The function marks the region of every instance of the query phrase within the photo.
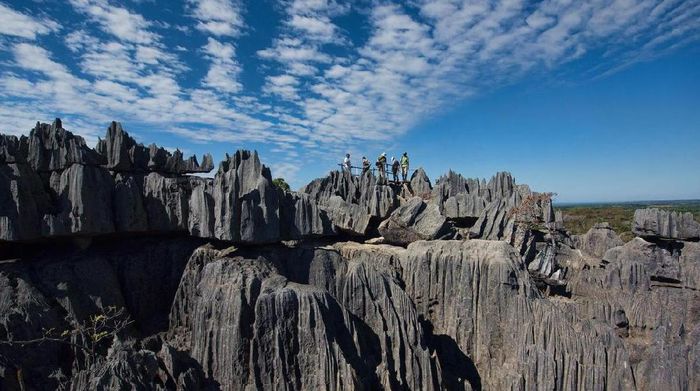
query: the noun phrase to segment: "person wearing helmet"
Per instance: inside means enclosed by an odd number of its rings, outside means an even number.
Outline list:
[[[392,171],[393,181],[398,183],[398,174],[400,165],[398,160],[394,157],[391,158],[392,162],[392,166],[391,164]]]
[[[362,158],[362,171],[363,177],[370,169],[370,162],[364,155]]]
[[[407,153],[408,152],[404,152],[400,162],[402,174],[402,178],[405,183],[407,180],[408,173],[409,169],[409,159]]]
[[[379,178],[382,179],[386,180],[386,167],[387,161],[386,154],[384,151],[378,158],[376,164],[379,170]]]

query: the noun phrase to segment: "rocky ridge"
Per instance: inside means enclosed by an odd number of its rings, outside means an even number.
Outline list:
[[[185,174],[213,169],[212,158],[183,160],[182,155],[138,144],[115,122],[93,150],[57,122],[39,125],[26,137],[0,136],[0,247],[18,254],[0,263],[0,389],[176,389],[180,390],[317,389],[543,389],[697,389],[700,362],[700,245],[692,216],[653,210],[638,210],[632,227],[640,237],[624,244],[607,224],[598,224],[583,236],[570,235],[556,218],[550,201],[502,172],[487,180],[469,179],[451,171],[433,184],[421,169],[403,186],[386,185],[370,174],[357,177],[339,171],[313,181],[298,192],[285,192],[273,186],[270,172],[255,152],[238,151],[221,162],[213,179]],[[125,308],[134,323],[118,335],[95,346],[98,353],[92,360],[78,347],[85,336],[27,345],[16,342],[40,339],[47,330],[68,330],[108,307]],[[388,244],[364,244],[367,239]]]

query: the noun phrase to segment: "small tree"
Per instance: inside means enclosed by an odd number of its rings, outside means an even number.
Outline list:
[[[35,339],[27,340],[0,340],[0,344],[15,346],[20,346],[47,343],[59,343],[67,345],[73,348],[75,353],[82,353],[84,358],[82,366],[80,360],[76,360],[78,370],[90,368],[96,361],[98,357],[104,354],[114,338],[133,323],[129,315],[123,307],[107,306],[98,313],[92,315],[86,320],[78,322],[67,315],[65,319],[69,325],[66,330],[56,330],[55,328],[43,329],[43,335]]]
[[[290,190],[290,187],[284,179],[284,178],[279,177],[272,180],[273,185],[281,189],[281,190],[288,191]]]
[[[509,212],[508,217],[514,218],[515,223],[524,225],[530,229],[536,229],[540,228],[547,223],[545,220],[544,209],[550,205],[552,201],[552,198],[556,196],[556,193],[548,192],[546,193],[532,193],[525,197],[520,204],[513,208]]]

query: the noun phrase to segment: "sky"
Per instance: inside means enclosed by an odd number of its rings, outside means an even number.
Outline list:
[[[295,189],[335,168],[347,151],[357,166],[364,154],[373,161],[382,152],[398,157],[408,151],[413,167],[423,166],[433,180],[450,169],[469,177],[490,177],[498,171],[510,171],[519,183],[528,183],[533,190],[556,192],[558,202],[700,199],[700,0],[483,1],[439,0],[380,1],[274,0],[170,0],[0,0],[0,133],[26,135],[37,121],[48,122],[60,116],[66,129],[83,136],[92,147],[114,119],[142,144],[153,143],[190,154],[212,153],[216,162],[239,149],[256,149],[274,177],[284,177]]]

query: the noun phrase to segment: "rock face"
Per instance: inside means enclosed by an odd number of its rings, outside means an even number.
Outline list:
[[[273,187],[269,169],[261,164],[257,154],[244,151],[239,151],[222,162],[214,180],[213,193],[214,206],[213,210],[214,232],[214,237],[224,240],[247,242],[273,242],[279,240],[279,203],[277,191]]]
[[[406,245],[415,241],[436,239],[441,237],[448,233],[449,229],[446,219],[440,213],[436,204],[426,204],[420,197],[414,197],[405,204],[398,208],[385,220],[379,225],[379,232],[384,238],[386,242],[399,245]]]
[[[624,245],[608,250],[599,266],[583,269],[573,276],[569,285],[572,293],[579,303],[574,309],[583,317],[594,318],[615,329],[630,357],[629,364],[635,375],[635,386],[639,389],[697,389],[700,384],[693,374],[700,358],[700,327],[697,321],[697,304],[700,297],[697,290],[700,273],[698,266],[700,245],[694,242],[653,244],[637,237]]]
[[[700,239],[700,223],[694,220],[693,215],[687,212],[683,213],[671,212],[653,208],[647,209],[639,209],[635,211],[632,230],[636,235],[646,237],[656,237],[666,239],[676,239],[681,240],[696,239]]]
[[[135,322],[131,336],[148,335],[167,329],[169,308],[190,255],[202,241],[190,238],[160,238],[155,239],[122,239],[116,243],[104,242],[96,243],[88,250],[71,250],[64,245],[49,246],[37,254],[30,251],[18,261],[4,262],[0,265],[0,330],[3,340],[30,340],[42,337],[45,330],[54,329],[57,337],[64,330],[69,330],[75,322],[84,322],[108,306],[125,307]],[[79,359],[68,344],[46,342],[24,346],[16,346],[0,343],[0,365],[5,383],[16,380],[17,369],[22,373],[25,389],[47,390],[56,389],[59,379],[55,374],[60,367],[73,389],[88,389],[87,384],[104,384],[102,380],[90,380],[86,375],[95,376],[95,372],[88,371],[82,375],[77,372],[70,373],[72,364],[77,363]],[[108,358],[106,365],[122,366],[121,358]],[[143,359],[129,356],[127,360],[137,362]],[[114,376],[124,376],[120,368]],[[138,372],[127,376],[141,376]],[[152,382],[152,377],[142,380]]]
[[[314,180],[302,189],[301,193],[308,194],[310,200],[318,205],[322,210],[326,211],[331,223],[347,233],[358,235],[365,235],[374,221],[384,219],[399,205],[396,193],[392,187],[382,183],[369,172],[361,177],[353,176],[345,171],[333,171],[328,177]]]
[[[215,250],[204,248],[194,254],[182,281],[171,315],[171,328],[175,337],[183,339],[182,346],[191,352],[193,357],[204,364],[203,370],[226,390],[255,388],[262,389],[363,389],[377,387],[377,380],[372,371],[371,360],[362,360],[361,353],[372,346],[370,336],[326,290],[291,282],[277,273],[271,264],[261,259],[251,260],[240,257],[229,257]]]
[[[598,223],[593,226],[586,234],[573,237],[575,247],[601,259],[609,249],[623,245],[624,243],[608,223]]]

